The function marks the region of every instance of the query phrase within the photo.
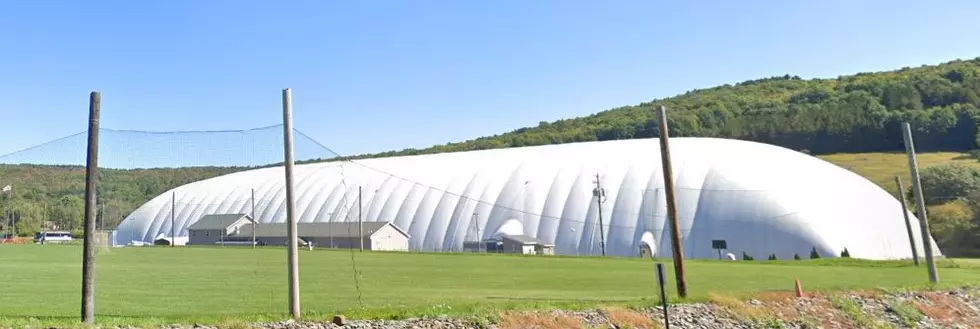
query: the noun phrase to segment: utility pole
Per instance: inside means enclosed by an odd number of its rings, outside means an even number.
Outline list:
[[[255,204],[254,187],[251,190],[251,198],[250,215],[253,222],[252,225],[252,246],[254,250],[256,247],[256,232],[258,223],[255,217]]]
[[[8,194],[7,221],[7,229],[9,236],[6,238],[13,239],[15,232],[13,226],[14,226],[12,202],[13,188],[13,184],[6,186],[5,190]]]
[[[668,124],[665,107],[660,105],[657,109],[660,137],[660,150],[662,161],[663,178],[666,192],[667,209],[670,225],[671,223],[671,241],[677,288],[679,296],[683,298],[687,296],[686,278],[684,262],[684,257],[680,235],[679,219],[678,220],[671,161],[669,149],[669,137]]]
[[[593,191],[594,196],[596,196],[597,207],[598,211],[598,216],[600,236],[600,245],[601,255],[606,256],[605,245],[604,226],[602,212],[602,205],[605,201],[605,190],[601,187],[600,178],[600,174],[597,173],[595,176],[595,183],[596,187]]]
[[[907,154],[909,166],[913,182],[913,189],[915,196],[917,208],[917,213],[919,220],[921,233],[930,281],[933,284],[937,284],[939,279],[933,255],[932,245],[930,241],[930,237],[927,214],[925,204],[919,173],[910,124],[906,122],[902,124],[904,142]]]
[[[363,236],[364,238],[362,221],[363,220],[362,215],[362,187],[358,185],[358,218],[359,238],[359,242],[360,250],[362,253],[364,249],[364,245]]]
[[[915,266],[919,266],[919,260],[909,215],[908,216],[907,202],[904,193],[905,189],[901,179],[899,176],[895,176],[895,180],[898,188],[898,198],[901,203],[903,216],[904,218],[906,229],[910,244],[912,253],[912,256]]]
[[[96,91],[90,94],[87,159],[86,170],[85,205],[83,251],[82,292],[82,299],[81,312],[82,322],[91,325],[95,323],[95,294],[94,290],[95,277],[95,254],[94,238],[96,207],[96,195],[98,184],[98,162],[99,128],[101,95]]]
[[[478,213],[473,213],[473,222],[475,227],[476,233],[476,238],[478,245],[478,252],[482,254],[484,246],[483,244],[482,237],[480,231],[479,217]]]
[[[284,163],[285,173],[286,207],[287,216],[288,254],[288,271],[289,303],[290,313],[294,319],[298,320],[301,316],[300,311],[298,253],[298,238],[297,225],[295,216],[293,188],[293,142],[292,119],[291,90],[287,88],[282,91],[284,131],[285,165]]]
[[[176,193],[172,191],[172,196],[171,219],[171,247],[174,247],[176,245],[175,226],[175,219],[176,197]]]
[[[50,206],[46,203],[42,203],[42,209],[43,213],[41,227],[42,234],[42,238],[40,242],[42,245],[45,243],[45,239],[44,239],[46,231],[46,223],[49,219],[49,212],[48,207]]]

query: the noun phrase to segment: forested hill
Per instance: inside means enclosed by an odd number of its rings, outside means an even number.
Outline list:
[[[655,106],[666,105],[673,136],[723,137],[765,142],[815,154],[903,150],[900,122],[908,121],[916,128],[916,146],[918,151],[964,150],[977,148],[977,124],[980,118],[980,57],[972,60],[959,60],[936,65],[885,72],[857,74],[830,79],[804,79],[789,75],[749,81],[688,92],[682,95],[609,110],[585,117],[548,122],[502,134],[422,149],[411,149],[351,157],[359,158],[422,154],[575,142],[658,137],[658,125],[655,119]]]

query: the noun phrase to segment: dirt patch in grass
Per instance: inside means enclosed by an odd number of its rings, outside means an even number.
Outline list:
[[[649,315],[629,309],[616,307],[604,309],[610,323],[619,328],[644,329],[658,329],[663,327],[660,324],[654,321]]]
[[[744,301],[736,297],[724,294],[711,292],[713,293],[708,293],[710,302],[731,313],[732,316],[740,320],[759,320],[767,317],[766,309],[759,307],[755,307]]]
[[[508,312],[501,315],[497,327],[501,329],[584,329],[585,325],[583,319],[563,313],[555,312]]]
[[[939,323],[946,326],[963,325],[973,328],[980,328],[980,314],[962,301],[962,300],[947,292],[922,292],[912,303],[922,314],[933,319]]]
[[[793,292],[771,292],[759,294],[758,299],[748,302],[758,308],[770,318],[799,324],[804,328],[856,328],[856,324],[832,304],[827,296],[817,293],[808,293],[802,298],[797,298]]]

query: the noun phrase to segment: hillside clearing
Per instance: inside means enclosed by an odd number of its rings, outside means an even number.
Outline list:
[[[856,173],[868,179],[893,194],[898,190],[894,180],[895,175],[901,177],[907,189],[911,189],[911,180],[906,153],[895,152],[897,153],[843,153],[818,156],[819,158]],[[980,161],[974,156],[968,153],[948,152],[935,152],[931,153],[917,153],[916,158],[920,170],[932,166],[947,164],[956,164],[980,166]]]

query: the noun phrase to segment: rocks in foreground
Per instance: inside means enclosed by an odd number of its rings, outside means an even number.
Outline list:
[[[980,328],[980,288],[961,288],[947,291],[871,291],[809,296],[798,299],[790,293],[766,293],[747,301],[721,295],[711,295],[710,302],[673,305],[669,307],[670,327],[679,329],[690,328],[874,328]],[[340,316],[326,319],[322,322],[286,321],[272,323],[240,324],[228,326],[192,326],[197,329],[216,329],[231,327],[238,329],[326,329],[331,328],[370,329],[446,329],[465,328],[532,329],[663,328],[663,316],[661,308],[633,309],[615,307],[584,311],[542,311],[506,312],[488,320],[446,317],[399,320],[350,320]]]

